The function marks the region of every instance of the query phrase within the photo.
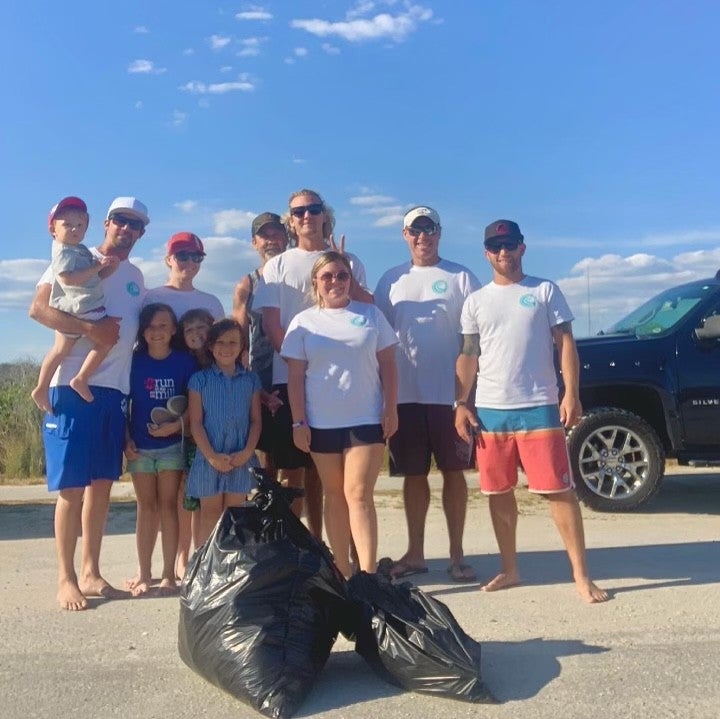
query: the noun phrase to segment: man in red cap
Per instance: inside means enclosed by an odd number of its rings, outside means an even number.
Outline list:
[[[81,336],[61,363],[51,383],[49,400],[53,411],[44,416],[43,429],[48,489],[58,492],[54,522],[58,570],[57,600],[62,608],[73,611],[87,609],[87,597],[115,598],[127,595],[111,586],[100,572],[99,560],[112,483],[121,476],[126,419],[125,413],[133,346],[137,335],[139,315],[145,291],[141,270],[127,260],[149,221],[145,205],[134,197],[117,197],[108,209],[103,242],[91,251],[98,261],[107,256],[117,265],[113,273],[101,281],[107,317],[94,321],[79,318],[50,306],[50,299],[54,277],[49,267],[39,281],[30,309],[30,317],[53,330]],[[93,402],[84,401],[69,385],[94,344],[111,348],[92,377]],[[74,556],[79,532],[83,534],[80,574],[75,571]]]
[[[526,246],[518,224],[508,220],[496,220],[485,229],[485,254],[493,270],[493,281],[470,295],[465,301],[461,314],[462,349],[456,363],[456,399],[455,424],[458,434],[468,441],[476,435],[476,452],[481,491],[488,496],[492,522],[501,555],[501,572],[483,587],[483,591],[495,591],[520,583],[516,547],[517,506],[514,491],[518,478],[518,463],[522,465],[530,491],[547,497],[554,520],[567,551],[577,591],[588,604],[606,601],[609,595],[592,582],[588,574],[582,517],[571,477],[564,432],[578,420],[582,412],[579,396],[579,362],[571,325],[573,316],[560,289],[550,281],[525,275],[522,264]],[[565,392],[558,404],[558,388],[554,360],[554,349],[557,349]],[[467,404],[477,371],[475,412]]]
[[[85,202],[77,197],[69,196],[64,198],[51,208],[48,219],[48,227],[53,240],[51,265],[54,278],[50,300],[50,306],[91,322],[105,317],[104,297],[101,280],[109,276],[117,265],[117,259],[111,256],[96,258],[82,242],[88,227],[89,219]],[[54,345],[42,361],[37,384],[31,393],[32,398],[42,411],[51,412],[49,397],[50,382],[61,361],[65,358],[81,335],[63,333],[56,330]],[[86,401],[93,402],[93,395],[89,387],[90,378],[111,348],[95,344],[88,353],[77,374],[69,381],[69,385]]]

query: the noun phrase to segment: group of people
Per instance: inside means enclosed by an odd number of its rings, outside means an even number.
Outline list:
[[[440,257],[441,222],[436,210],[421,205],[406,212],[402,232],[409,248],[410,260],[385,272],[371,293],[362,261],[334,239],[334,215],[319,193],[304,188],[292,194],[284,217],[267,211],[254,219],[251,232],[261,265],[236,284],[232,318],[224,318],[221,302],[192,285],[205,255],[202,240],[188,231],[174,235],[167,244],[168,282],[146,292],[141,273],[127,258],[149,222],[147,208],[134,197],[115,198],[106,216],[104,241],[93,251],[81,245],[89,220],[83,200],[67,197],[50,210],[49,225],[53,240],[53,262],[38,284],[30,316],[56,331],[55,344],[43,363],[33,398],[46,412],[43,430],[49,489],[59,491],[55,516],[59,604],[70,611],[86,608],[88,596],[123,597],[100,573],[99,555],[112,481],[120,477],[124,451],[138,498],[137,541],[139,570],[125,588],[137,597],[150,591],[152,577],[150,561],[158,532],[162,528],[163,571],[157,591],[172,593],[187,564],[190,546],[204,543],[224,508],[242,503],[253,486],[248,468],[259,465],[305,493],[294,507],[318,538],[324,530],[341,573],[385,571],[395,578],[426,572],[424,537],[430,494],[428,477],[433,459],[443,479],[442,502],[449,534],[448,579],[458,582],[478,581],[462,550],[468,492],[464,472],[477,464],[500,551],[501,572],[481,587],[491,592],[520,582],[515,545],[517,469],[521,465],[531,490],[546,496],[569,557],[576,589],[591,604],[609,597],[590,580],[586,564],[582,520],[569,469],[563,431],[580,417],[577,354],[571,330],[572,315],[557,285],[523,274],[524,239],[517,224],[503,219],[487,227],[483,245],[494,276],[484,288],[469,268]],[[372,494],[388,446],[391,475],[402,476],[409,545],[401,558],[378,560],[378,523]],[[94,300],[61,305],[55,297],[78,296],[92,279]],[[553,358],[557,347],[564,388],[560,402]],[[79,529],[82,536],[81,570],[75,573],[74,552]],[[55,257],[83,253],[84,263]]]

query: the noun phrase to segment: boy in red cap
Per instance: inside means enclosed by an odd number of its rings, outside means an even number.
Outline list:
[[[109,255],[97,260],[82,242],[88,227],[89,217],[86,204],[81,198],[69,196],[64,198],[50,209],[48,220],[49,231],[53,237],[52,258],[53,282],[50,301],[51,306],[85,320],[94,321],[105,317],[104,296],[100,279],[110,275],[117,266],[118,259]],[[81,335],[62,333],[56,330],[54,345],[42,362],[37,384],[31,393],[32,399],[41,410],[52,414],[52,408],[49,399],[49,385],[55,372]],[[111,348],[95,344],[88,354],[79,371],[68,383],[84,399],[89,402],[94,401],[89,386],[89,380]]]

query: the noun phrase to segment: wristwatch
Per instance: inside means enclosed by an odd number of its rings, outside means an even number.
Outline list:
[[[455,400],[452,406],[454,411],[455,410],[461,406],[466,406],[466,400]]]
[[[302,419],[292,423],[292,428],[294,429],[306,426],[306,423],[304,419]]]

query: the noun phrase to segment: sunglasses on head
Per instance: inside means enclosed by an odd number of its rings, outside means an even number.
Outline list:
[[[485,247],[487,251],[493,254],[498,254],[503,249],[507,251],[512,252],[518,249],[520,242],[517,240],[511,239],[513,240],[492,241],[486,242]]]
[[[300,218],[304,217],[305,213],[308,212],[314,216],[319,215],[324,209],[323,203],[314,203],[304,206],[299,206],[290,208],[290,213],[293,217]]]
[[[425,226],[417,227],[408,227],[407,230],[409,234],[413,237],[419,237],[423,233],[429,236],[435,235],[438,231],[438,226],[434,224]]]
[[[121,214],[114,214],[109,219],[118,227],[128,226],[131,230],[138,231],[144,229],[144,223],[140,220],[135,218],[131,218]]]
[[[341,271],[337,273],[326,272],[318,276],[319,280],[325,283],[328,283],[334,280],[341,282],[345,282],[350,280],[350,273],[346,271]]]
[[[197,264],[202,263],[205,257],[204,253],[185,251],[181,251],[174,253],[174,255],[178,261],[183,262],[191,261]]]

